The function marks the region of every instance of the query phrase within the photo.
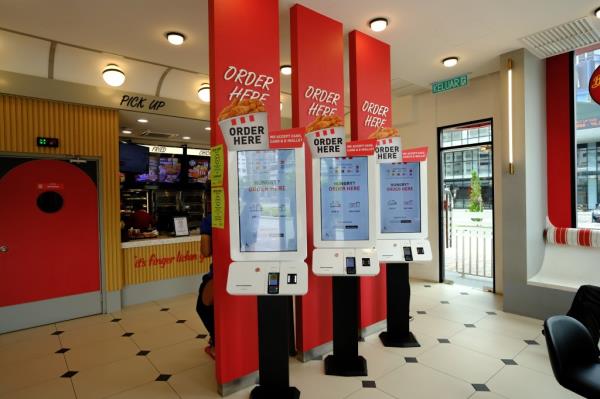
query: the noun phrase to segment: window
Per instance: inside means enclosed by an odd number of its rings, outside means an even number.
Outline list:
[[[589,81],[592,74],[600,64],[600,44],[593,48],[589,48],[576,52],[574,59],[575,115],[576,171],[576,191],[577,227],[600,229],[600,211],[599,207],[600,199],[600,106],[592,100],[589,94]]]

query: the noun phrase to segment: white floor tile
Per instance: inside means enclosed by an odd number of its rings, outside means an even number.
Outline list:
[[[499,359],[513,359],[520,352],[528,346],[523,340],[516,338],[493,333],[493,332],[479,328],[467,328],[452,337],[452,343]]]
[[[422,315],[416,314],[412,316],[415,318],[410,324],[411,330],[416,333],[422,332],[436,337],[437,338],[449,338],[465,328],[464,324],[458,323],[444,319],[428,314]]]
[[[467,399],[474,391],[473,387],[466,382],[450,376],[420,364],[406,364],[393,372],[377,380],[377,388],[397,398],[424,399]]]
[[[363,343],[359,344],[359,354],[363,356],[367,360],[368,378],[360,377],[362,379],[375,379],[396,369],[406,363],[405,362],[404,357],[398,354],[395,354],[390,351],[385,351],[383,346],[379,347]]]
[[[515,357],[515,361],[520,365],[546,374],[553,377],[553,372],[551,366],[546,345],[544,341],[538,341],[541,345],[528,345],[519,355]]]
[[[324,374],[323,361],[312,361],[305,363],[294,363],[290,368],[290,384],[297,387],[301,392],[301,398],[312,399],[322,398],[335,399],[341,399],[362,388],[362,384],[360,380],[350,377],[346,377],[328,376]],[[365,381],[372,378],[364,377]]]
[[[486,384],[491,390],[511,399],[530,399],[534,398],[553,399],[560,399],[579,398],[579,396],[563,388],[556,382],[554,378],[545,374],[520,366],[506,366]]]
[[[448,304],[441,304],[427,311],[427,314],[462,324],[473,324],[482,319],[488,316],[485,311],[462,305],[456,304],[452,301]]]
[[[500,360],[451,344],[441,344],[428,351],[418,357],[419,362],[425,365],[473,384],[482,384],[489,380],[493,375],[501,369],[504,365]]]

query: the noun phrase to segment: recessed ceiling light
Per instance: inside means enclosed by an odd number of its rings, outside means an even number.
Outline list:
[[[598,8],[594,11],[594,15],[598,18],[600,18],[600,8]]]
[[[201,86],[197,93],[200,100],[204,102],[210,102],[210,86],[207,84],[205,84]]]
[[[123,129],[121,133],[124,134],[132,134],[132,130],[128,129]]]
[[[369,25],[371,30],[375,32],[379,32],[383,31],[387,28],[388,24],[388,20],[386,18],[380,17],[379,18],[375,18],[369,21]]]
[[[183,136],[182,139],[185,140],[189,140],[192,138],[189,136]]]
[[[283,65],[280,67],[280,71],[282,75],[284,75],[288,76],[292,74],[292,69],[291,65]]]
[[[109,85],[115,87],[121,86],[125,80],[125,74],[117,65],[113,64],[108,64],[105,68],[102,73],[103,80]]]
[[[137,122],[142,123],[148,123],[148,120],[143,118],[141,118],[137,120]]]
[[[204,128],[206,131],[210,131],[212,129],[210,128],[212,127],[208,126]]]
[[[181,33],[177,32],[167,32],[165,35],[169,43],[173,45],[178,46],[182,45],[186,39],[185,35]]]
[[[280,101],[280,111],[284,110],[283,109],[283,102]]]
[[[456,66],[458,63],[458,57],[450,57],[443,59],[442,62],[443,65],[448,68]]]

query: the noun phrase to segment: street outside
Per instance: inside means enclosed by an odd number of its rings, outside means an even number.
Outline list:
[[[485,210],[481,213],[474,213],[464,209],[453,209],[451,217],[452,221],[450,234],[452,238],[450,247],[445,248],[445,267],[447,271],[457,272],[457,273],[491,278],[493,274],[493,217],[492,210]]]
[[[590,211],[578,211],[577,214],[577,227],[582,228],[600,229],[600,223],[592,221],[592,212]]]

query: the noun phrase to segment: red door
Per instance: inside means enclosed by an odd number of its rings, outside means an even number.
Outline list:
[[[79,167],[65,161],[53,160],[34,160],[0,157],[0,307],[92,292],[100,290],[99,237],[97,190],[95,182],[95,163]]]

